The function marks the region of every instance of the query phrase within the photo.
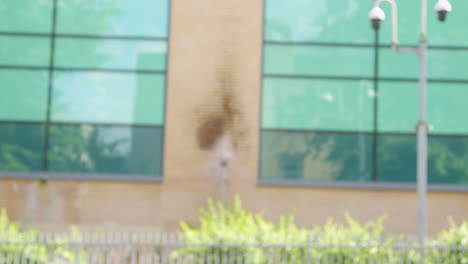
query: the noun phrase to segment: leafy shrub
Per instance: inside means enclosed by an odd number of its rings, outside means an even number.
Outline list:
[[[248,263],[266,263],[279,260],[283,263],[304,263],[307,259],[322,260],[328,263],[362,263],[379,261],[389,264],[391,259],[401,258],[389,246],[394,242],[392,238],[383,239],[383,223],[386,217],[361,225],[349,215],[345,215],[346,224],[340,224],[330,219],[324,226],[311,229],[300,228],[295,223],[293,214],[281,218],[278,224],[265,220],[261,214],[254,214],[243,209],[239,197],[236,196],[231,209],[227,209],[222,203],[215,203],[209,199],[207,209],[200,209],[200,227],[193,227],[185,222],[181,223],[182,236],[185,240],[187,246],[177,251],[172,257],[192,257],[195,263],[217,263],[220,259],[227,258],[235,263]],[[362,249],[355,250],[351,249],[364,244]]]
[[[466,220],[459,225],[457,225],[453,219],[449,217],[449,228],[439,232],[434,240],[429,241],[429,245],[435,248],[429,252],[432,255],[438,256],[445,261],[444,263],[460,263],[468,264],[468,223]]]
[[[40,236],[38,231],[32,228],[26,231],[21,231],[17,224],[9,220],[5,209],[0,211],[0,263],[8,264],[13,263],[17,263],[18,260],[22,260],[22,263],[35,263],[39,264],[46,263],[75,263],[86,264],[86,257],[83,251],[79,249],[75,249],[72,251],[67,245],[69,239],[62,237],[55,237],[51,240],[45,241]],[[79,239],[78,231],[72,227],[72,239],[77,242]]]
[[[312,263],[424,263],[463,263],[468,264],[468,221],[458,226],[450,219],[450,229],[441,231],[435,238],[426,241],[427,249],[421,250],[416,242],[403,235],[389,236],[384,233],[384,223],[386,216],[381,217],[375,221],[371,221],[362,225],[346,213],[344,225],[330,218],[325,225],[310,229],[300,228],[295,223],[293,214],[281,218],[278,224],[265,220],[261,214],[254,214],[243,209],[239,197],[236,196],[230,210],[221,203],[215,203],[209,199],[207,208],[200,209],[199,226],[195,227],[185,222],[181,222],[181,234],[185,241],[185,247],[176,251],[171,257],[176,258],[182,257],[192,259],[192,263],[223,263],[223,259],[230,263],[253,263],[257,264],[274,263]]]

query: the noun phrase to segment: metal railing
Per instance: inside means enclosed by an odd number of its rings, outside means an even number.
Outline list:
[[[290,238],[289,243],[287,238],[272,237],[259,239],[250,237],[230,237],[229,239],[216,237],[203,237],[199,235],[183,236],[176,234],[134,233],[111,232],[103,233],[80,233],[74,232],[62,233],[40,232],[31,232],[13,236],[6,234],[0,235],[0,264],[56,264],[60,263],[69,264],[175,264],[179,263],[238,264],[323,264],[336,263],[340,264],[357,263],[371,263],[375,264],[384,263],[430,263],[455,264],[468,263],[468,248],[428,241],[424,247],[420,247],[414,240],[395,238],[370,239],[360,238],[350,241],[332,243],[319,237]]]

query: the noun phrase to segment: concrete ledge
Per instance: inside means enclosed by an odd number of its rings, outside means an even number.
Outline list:
[[[320,182],[316,181],[294,180],[281,180],[261,179],[257,181],[257,186],[262,187],[274,186],[277,187],[290,187],[321,188],[332,188],[355,189],[385,190],[401,190],[416,191],[416,183],[391,183],[369,182],[347,182],[343,181],[337,182]],[[468,185],[439,184],[428,184],[428,191],[453,192],[468,192]]]
[[[126,174],[119,175],[117,174],[95,174],[79,173],[75,173],[39,172],[10,172],[0,171],[0,179],[26,179],[47,181],[48,180],[75,180],[98,181],[106,181],[139,182],[149,182],[158,183],[163,182],[163,178],[160,176],[138,175]]]

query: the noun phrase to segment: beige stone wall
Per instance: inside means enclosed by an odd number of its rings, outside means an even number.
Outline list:
[[[154,229],[175,230],[180,220],[196,221],[198,208],[204,205],[208,197],[220,198],[220,182],[219,177],[220,157],[217,139],[228,136],[232,143],[233,158],[228,164],[229,185],[228,196],[239,193],[248,209],[257,211],[264,210],[267,218],[276,219],[281,215],[295,210],[299,224],[309,226],[324,223],[329,216],[342,220],[344,212],[348,212],[360,220],[373,219],[383,214],[391,215],[386,225],[390,232],[414,232],[416,228],[416,197],[414,191],[399,191],[278,187],[257,186],[260,88],[261,82],[262,21],[262,0],[199,0],[195,1],[172,0],[172,5],[168,75],[168,91],[164,172],[164,183],[97,182],[87,181],[51,181],[44,183],[32,180],[0,180],[0,207],[5,207],[14,218],[26,223],[32,222],[50,228],[60,228],[71,223],[93,228],[97,226],[110,229]],[[441,193],[431,192],[429,196],[429,231],[433,233],[446,225],[446,216],[451,215],[458,219],[468,219],[468,195],[464,193]]]

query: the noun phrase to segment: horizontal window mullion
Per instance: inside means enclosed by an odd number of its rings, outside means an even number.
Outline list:
[[[44,38],[42,37],[48,38],[52,37],[71,38],[94,39],[101,39],[124,40],[144,40],[149,41],[147,40],[160,41],[166,41],[169,39],[166,37],[162,37],[140,36],[118,35],[100,35],[76,34],[58,33],[52,34],[54,33],[47,33],[25,32],[16,32],[0,31],[0,36],[28,37],[39,37]]]
[[[0,65],[0,70],[44,70],[65,71],[88,72],[108,72],[125,73],[148,74],[158,74],[165,75],[167,70],[149,70],[127,69],[123,69],[101,68],[91,68],[69,67],[54,67],[44,66],[22,65]]]
[[[316,41],[318,42],[308,41],[277,41],[267,40],[263,42],[265,45],[292,46],[317,46],[340,47],[345,47],[366,48],[370,48],[375,47],[375,43],[356,43],[328,42],[324,42]],[[433,45],[429,45],[427,49],[442,50],[468,50],[468,46],[451,46]],[[381,44],[377,46],[380,48],[390,48],[393,47],[389,44]],[[415,48],[419,47],[416,45],[402,45],[402,46]]]
[[[0,120],[0,124],[4,124],[33,125],[44,125],[48,124],[50,125],[73,126],[89,126],[112,127],[124,127],[147,128],[162,128],[165,126],[162,124],[156,125],[136,124],[114,123],[107,123],[79,122],[53,122],[55,121],[47,122],[37,121],[17,120]]]
[[[272,180],[266,179],[259,179],[259,185],[263,187],[267,187],[271,186],[278,187],[295,187],[299,188],[303,187],[308,188],[312,187],[327,188],[365,189],[376,190],[416,190],[416,183],[400,183],[378,182],[359,182],[339,181],[321,182],[317,181],[299,180],[277,179]],[[451,184],[438,184],[428,183],[428,191],[445,191],[468,192],[468,186],[459,185]]]
[[[342,130],[331,130],[311,129],[299,129],[279,128],[261,128],[261,132],[277,132],[298,133],[317,133],[317,134],[321,133],[342,134],[361,134],[372,135],[375,133],[372,131],[362,131]]]
[[[75,180],[98,181],[113,181],[136,182],[144,182],[159,183],[163,181],[162,175],[155,175],[133,174],[123,174],[101,173],[98,174],[94,173],[84,173],[62,172],[53,172],[49,171],[35,172],[22,172],[0,171],[0,179],[14,179],[57,180],[68,180],[72,181]]]
[[[371,48],[375,46],[373,43],[350,43],[328,42],[318,42],[298,41],[264,41],[264,44],[267,45],[289,46],[314,46],[335,47],[346,47],[365,48]]]
[[[375,133],[371,131],[364,131],[342,130],[333,130],[311,129],[302,129],[280,128],[261,128],[261,132],[277,132],[300,133],[321,133],[344,134],[361,134],[372,135],[377,134],[375,135],[392,136],[416,136],[416,132],[412,133],[404,132],[394,132],[392,131]],[[468,134],[460,134],[438,133],[433,133],[429,132],[428,136],[429,138],[434,137],[446,137],[463,138],[468,137]]]
[[[50,121],[49,123],[50,125],[71,126],[89,126],[110,127],[125,127],[146,128],[163,128],[164,126],[163,124],[153,125],[143,124],[139,124],[119,123],[110,123],[100,122],[102,123],[96,122],[64,122]]]
[[[312,79],[333,80],[367,80],[371,81],[375,79],[371,76],[336,76],[324,75],[302,74],[279,74],[265,73],[264,72],[263,77],[267,78],[294,79]]]
[[[336,134],[353,134],[357,135],[360,134],[371,135],[375,135],[376,133],[372,131],[368,131],[346,130],[334,130],[312,129],[300,129],[280,128],[261,128],[261,132],[277,132],[298,133],[314,133],[321,134],[319,133]],[[397,132],[380,132],[376,134],[379,135],[388,135],[409,136],[413,136],[417,135],[415,133]]]
[[[144,70],[134,69],[130,69],[102,68],[91,68],[71,67],[53,67],[52,69],[56,71],[62,71],[83,72],[99,72],[120,73],[128,73],[147,74],[166,74],[166,70]]]
[[[49,70],[51,68],[48,66],[43,66],[25,65],[0,65],[0,70],[37,70],[41,71],[45,70]]]
[[[341,76],[319,75],[313,75],[309,74],[305,75],[299,74],[275,74],[265,73],[262,77],[267,78],[302,79],[312,79],[335,80],[365,80],[372,81],[376,78],[369,76],[357,76],[359,77],[351,76]],[[420,81],[416,78],[411,78],[389,77],[378,77],[376,81],[393,82],[414,82],[416,83]],[[437,79],[429,78],[427,81],[430,83],[468,83],[468,79]]]

